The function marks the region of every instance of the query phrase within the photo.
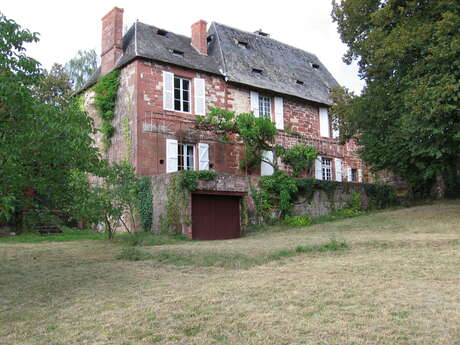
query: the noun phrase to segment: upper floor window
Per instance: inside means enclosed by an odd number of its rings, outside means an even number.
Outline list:
[[[174,111],[190,112],[190,80],[176,76],[174,76]]]
[[[323,157],[321,161],[322,169],[322,179],[325,180],[332,180],[332,159]]]
[[[265,117],[271,119],[271,98],[269,97],[263,96],[259,96],[259,116],[261,117]]]
[[[178,160],[177,167],[179,171],[182,170],[194,170],[194,146],[189,144],[178,144]]]

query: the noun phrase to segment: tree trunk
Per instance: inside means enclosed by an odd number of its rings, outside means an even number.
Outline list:
[[[436,176],[434,184],[431,190],[431,196],[435,198],[436,199],[440,199],[444,198],[446,190],[446,187],[444,179],[442,173],[438,172]]]

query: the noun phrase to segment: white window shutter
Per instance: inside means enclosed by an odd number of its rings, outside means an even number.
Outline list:
[[[362,183],[363,181],[363,171],[362,169],[358,169],[358,182]]]
[[[335,167],[336,181],[341,182],[342,182],[342,160],[337,158],[335,160]]]
[[[195,115],[205,115],[206,110],[205,97],[205,80],[201,78],[194,78],[194,86],[195,108]]]
[[[199,149],[199,170],[209,170],[209,145],[206,143],[199,143],[198,147]]]
[[[322,158],[319,156],[318,155],[315,161],[315,178],[319,180],[321,180],[323,179],[322,172]]]
[[[353,182],[352,179],[352,168],[348,167],[350,168],[347,168],[347,178],[348,182]]]
[[[273,166],[268,163],[264,161],[262,161],[261,164],[261,176],[268,176],[273,174],[274,173],[274,169]],[[263,151],[262,156],[264,159],[273,163],[274,158],[273,156],[273,152],[271,151]]]
[[[174,74],[166,71],[163,71],[163,109],[166,110],[174,110],[174,95],[173,91],[174,79]]]
[[[250,93],[250,102],[251,110],[254,114],[255,117],[259,117],[259,96],[258,92],[252,91]]]
[[[319,108],[320,124],[320,133],[321,137],[330,137],[329,126],[329,118],[327,108]]]
[[[166,157],[167,155],[166,164],[166,171],[167,173],[174,172],[178,171],[178,141],[173,139],[167,139],[166,142]]]
[[[283,98],[281,97],[276,97],[274,98],[275,104],[275,120],[276,128],[281,130],[284,129],[284,115],[283,102]]]

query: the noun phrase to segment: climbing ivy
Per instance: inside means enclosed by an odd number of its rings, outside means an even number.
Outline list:
[[[152,218],[153,214],[152,209],[153,197],[151,189],[150,178],[147,176],[138,179],[138,194],[137,192],[138,199],[137,208],[144,231],[150,231],[152,223]]]
[[[161,231],[165,233],[171,233],[180,234],[182,231],[182,224],[191,224],[191,220],[189,215],[186,215],[184,211],[188,209],[189,197],[190,193],[196,190],[199,180],[208,181],[214,180],[217,176],[216,171],[204,170],[196,171],[186,170],[172,176],[167,191],[166,216],[161,219]]]
[[[111,138],[114,133],[114,129],[112,122],[115,116],[115,109],[117,94],[119,86],[119,77],[120,73],[117,69],[103,76],[102,76],[94,87],[95,93],[95,105],[98,115],[101,120],[101,126],[100,130],[103,135],[102,141],[104,146],[104,150],[107,151],[111,144]]]

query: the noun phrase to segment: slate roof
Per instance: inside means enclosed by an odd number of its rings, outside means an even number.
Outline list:
[[[123,54],[114,68],[120,68],[136,58],[144,58],[168,63],[196,70],[208,72],[226,77],[227,81],[238,83],[261,89],[271,90],[278,93],[285,94],[324,104],[332,104],[328,94],[331,87],[338,86],[337,82],[315,55],[265,36],[240,30],[224,25],[213,22],[210,26],[208,32],[209,45],[207,55],[200,54],[191,44],[191,38],[175,34],[150,25],[137,22],[125,34],[123,40]],[[98,80],[100,70],[87,83],[82,89],[90,87]]]

